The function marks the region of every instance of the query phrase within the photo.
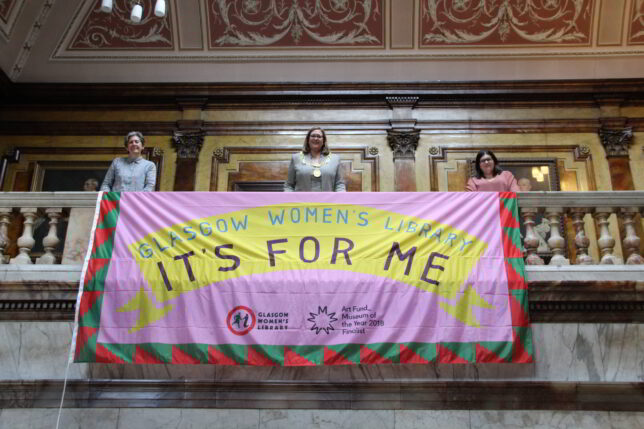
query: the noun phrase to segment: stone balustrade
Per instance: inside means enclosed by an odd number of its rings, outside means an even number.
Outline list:
[[[530,291],[530,310],[533,321],[644,322],[644,268],[641,244],[644,191],[626,192],[526,192],[518,194],[526,261],[525,272]],[[0,320],[73,320],[75,302],[95,209],[97,193],[71,192],[52,193],[0,193]],[[34,227],[37,223],[42,251],[31,252],[35,245]],[[59,227],[65,221],[68,225],[64,235]],[[61,255],[59,243],[65,244]]]
[[[549,258],[549,265],[559,266],[570,265],[643,265],[644,261],[642,256],[640,235],[642,230],[641,214],[644,213],[644,191],[613,191],[611,192],[523,192],[518,194],[519,200],[520,214],[525,230],[524,244],[526,265],[545,265],[544,254]],[[537,226],[537,219],[543,215],[541,225]],[[539,229],[544,224],[545,228]]]
[[[518,194],[526,262],[528,266],[548,265],[555,266],[578,265],[643,265],[640,236],[642,229],[641,215],[644,211],[644,191],[618,191],[614,192],[523,192]],[[97,194],[85,192],[54,192],[50,193],[0,193],[0,264],[20,265],[37,264],[82,264],[89,236]],[[44,251],[37,259],[30,253],[36,243],[34,236],[34,225],[38,218],[49,223],[47,233],[41,240]],[[17,219],[23,224],[19,226],[20,235],[12,244],[9,232]],[[65,237],[60,236],[58,225],[62,219],[67,219],[69,226]],[[65,244],[62,258],[58,258],[53,252],[61,240]],[[13,247],[13,254],[7,256],[7,249]]]
[[[62,192],[12,193],[0,193],[0,264],[25,265],[82,264],[86,251],[98,193],[92,192]],[[46,234],[40,238],[43,251],[39,257],[32,256],[32,250],[37,243],[34,233],[36,224],[46,227]],[[59,226],[62,219],[67,221],[69,226],[63,238]],[[65,245],[62,258],[55,254],[55,250],[61,242]],[[17,238],[12,237],[16,231],[20,234]],[[12,255],[6,254],[13,248]]]

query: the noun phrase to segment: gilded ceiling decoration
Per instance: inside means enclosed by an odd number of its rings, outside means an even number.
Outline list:
[[[209,26],[209,40],[211,48],[226,47],[305,47],[328,46],[364,46],[383,47],[383,0],[208,0]]]
[[[450,45],[521,45],[548,44],[589,45],[590,39],[594,0],[421,0],[421,46],[432,47]]]
[[[129,0],[114,0],[112,13],[104,13],[100,11],[101,1],[96,0],[69,46],[69,50],[100,49],[173,49],[173,42],[169,6],[165,17],[159,18],[154,15],[154,0],[142,0],[143,10],[143,15],[140,23],[133,23],[130,19],[131,6]]]
[[[630,21],[629,36],[629,44],[640,44],[644,43],[644,0],[634,0],[633,2],[632,17]]]

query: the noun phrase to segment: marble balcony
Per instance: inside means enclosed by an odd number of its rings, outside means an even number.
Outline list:
[[[129,365],[67,364],[73,327],[74,306],[97,193],[0,193],[0,394],[0,427],[49,427],[56,416],[66,370],[68,379],[62,421],[65,427],[93,427],[91,421],[101,420],[101,427],[165,427],[201,427],[207,422],[217,421],[220,427],[357,427],[361,425],[388,428],[437,427],[589,427],[644,428],[644,268],[642,250],[644,191],[620,192],[554,193],[540,192],[518,193],[523,229],[535,353],[535,364],[399,365],[294,368],[234,367],[199,365]],[[34,238],[35,224],[42,231],[39,239]],[[64,235],[58,226],[68,223]]]

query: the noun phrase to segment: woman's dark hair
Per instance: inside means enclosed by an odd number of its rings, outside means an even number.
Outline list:
[[[138,137],[143,147],[145,144],[145,139],[142,133],[137,131],[130,131],[125,137],[124,141],[124,145],[126,148],[128,147],[129,139],[134,136]]]
[[[475,160],[475,164],[476,174],[478,179],[484,178],[483,172],[480,166],[480,161],[483,156],[488,155],[493,159],[494,165],[493,176],[500,174],[502,170],[499,168],[497,159],[493,152],[489,150],[482,150],[478,152]]]
[[[307,133],[303,146],[302,153],[306,154],[310,153],[309,140],[310,136],[312,132],[317,130],[321,132],[323,137],[323,145],[321,149],[321,153],[326,156],[328,156],[330,152],[327,143],[327,139],[325,131],[319,127],[315,127],[310,129]]]

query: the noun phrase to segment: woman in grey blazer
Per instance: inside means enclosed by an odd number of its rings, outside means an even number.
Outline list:
[[[284,192],[346,192],[345,182],[340,167],[339,156],[329,153],[325,131],[317,127],[309,130],[304,143],[302,151],[293,155],[289,167],[287,180],[284,185]]]

